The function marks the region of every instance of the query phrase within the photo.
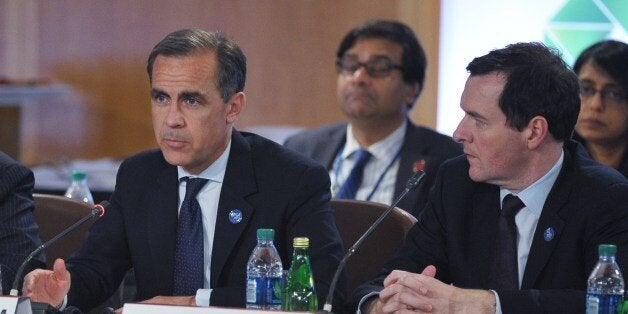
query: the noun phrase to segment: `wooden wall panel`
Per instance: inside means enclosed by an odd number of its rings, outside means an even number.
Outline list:
[[[23,161],[35,165],[44,159],[75,158],[126,157],[144,149],[155,147],[152,130],[145,63],[151,48],[168,33],[180,28],[191,27],[221,31],[239,43],[248,57],[247,105],[237,124],[239,130],[258,125],[292,125],[312,127],[344,119],[338,107],[335,93],[336,75],[334,65],[335,53],[340,40],[349,29],[367,19],[376,18],[400,19],[413,27],[427,49],[430,64],[426,87],[417,109],[412,112],[412,119],[434,127],[435,115],[439,1],[396,0],[380,1],[330,0],[305,1],[283,0],[245,0],[223,1],[189,0],[182,1],[150,0],[76,1],[75,0],[38,1],[40,76],[69,84],[77,91],[77,96],[29,109],[26,115]],[[71,111],[72,121],[60,110]]]

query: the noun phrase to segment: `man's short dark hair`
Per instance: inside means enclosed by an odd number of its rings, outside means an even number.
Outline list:
[[[416,100],[424,86],[424,80],[427,63],[425,53],[416,36],[412,30],[404,24],[396,21],[382,20],[370,20],[354,28],[345,36],[341,42],[337,52],[337,59],[342,58],[347,50],[354,46],[358,40],[376,38],[386,39],[401,45],[403,49],[402,58],[402,70],[403,78],[406,83],[419,83],[420,87],[419,91],[413,100]],[[410,107],[414,104],[407,104]]]
[[[628,93],[628,44],[613,40],[605,40],[592,45],[584,50],[577,59],[574,65],[574,72],[579,73],[582,66],[589,61],[593,61],[594,64],[619,84],[623,90],[624,93]]]
[[[232,95],[236,93],[244,90],[246,75],[246,58],[237,44],[219,33],[213,32],[208,32],[198,29],[182,29],[169,34],[154,47],[149,56],[147,64],[147,70],[149,78],[152,83],[152,75],[153,65],[156,57],[160,55],[167,56],[187,56],[200,51],[210,51],[216,54],[218,66],[216,76],[216,87],[221,93],[223,102],[227,102]]]
[[[470,62],[467,68],[471,76],[482,75],[493,73],[502,73],[507,76],[507,80],[499,100],[499,105],[507,119],[508,125],[520,131],[526,126],[534,116],[543,116],[547,121],[550,134],[558,141],[564,141],[571,137],[576,123],[580,108],[579,84],[578,79],[574,72],[570,70],[557,51],[549,48],[542,44],[535,42],[511,44],[502,49],[493,50],[486,55],[476,58]]]

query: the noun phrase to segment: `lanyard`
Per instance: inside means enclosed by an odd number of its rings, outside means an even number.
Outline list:
[[[403,148],[403,144],[401,146],[390,163],[387,166],[379,177],[373,189],[370,193],[366,199],[366,201],[370,201],[382,182],[384,177],[394,164],[399,158]],[[340,187],[338,180],[339,174],[343,164],[342,155],[344,151],[344,145],[339,152],[334,162],[334,168],[335,180],[334,187],[332,193],[334,196]]]

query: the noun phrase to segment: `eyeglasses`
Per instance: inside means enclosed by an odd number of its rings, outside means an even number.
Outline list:
[[[582,85],[580,88],[580,93],[583,99],[587,98],[591,98],[595,96],[595,94],[599,93],[602,100],[609,103],[618,104],[625,104],[627,99],[626,94],[621,91],[612,89],[606,89],[599,90],[591,86]]]
[[[340,58],[336,61],[336,65],[338,72],[342,74],[353,75],[360,67],[364,67],[368,75],[372,77],[384,77],[390,74],[392,70],[396,69],[401,70],[404,68],[400,65],[395,63],[389,58],[385,56],[376,56],[371,58],[365,63],[359,62],[354,56],[347,56]]]

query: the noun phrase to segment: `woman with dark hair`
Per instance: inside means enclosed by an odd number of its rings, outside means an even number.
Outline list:
[[[580,79],[581,89],[581,108],[576,127],[575,138],[583,144],[593,159],[603,164],[613,167],[628,178],[628,44],[612,40],[607,40],[596,43],[584,50],[578,58],[574,66],[574,70]]]

